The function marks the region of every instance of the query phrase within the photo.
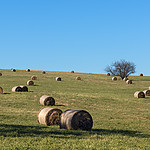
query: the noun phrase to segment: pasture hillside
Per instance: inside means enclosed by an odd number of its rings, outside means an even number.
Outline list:
[[[112,81],[112,76],[108,76],[100,74],[61,72],[56,72],[46,71],[46,75],[41,72],[43,71],[32,71],[28,72],[24,70],[16,70],[16,72],[12,72],[11,70],[7,70],[1,69],[2,76],[0,76],[0,87],[2,87],[4,93],[0,95],[0,149],[5,150],[48,150],[53,149],[68,150],[85,149],[89,150],[110,149],[129,149],[150,149],[150,96],[146,96],[146,98],[134,98],[133,94],[137,91],[143,91],[149,88],[150,84],[150,76],[132,76],[128,77],[133,81],[133,84],[127,84],[118,77],[118,81]],[[89,112],[93,119],[93,127],[91,131],[73,130],[60,129],[58,125],[52,126],[41,125],[37,121],[37,116],[40,110],[44,106],[39,104],[39,100],[42,95],[47,95],[52,96],[55,100],[55,106],[50,106],[48,107],[58,108],[64,111],[68,109],[79,110],[85,110]],[[20,85],[26,85],[29,91],[27,92],[12,92],[11,90],[14,86],[18,86]],[[28,87],[27,82],[33,75],[37,76],[37,80],[34,80],[34,85]],[[56,77],[61,77],[61,81],[56,81]],[[81,80],[76,80],[76,77],[81,77]]]

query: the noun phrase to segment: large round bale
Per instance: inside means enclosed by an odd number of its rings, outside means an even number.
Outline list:
[[[76,80],[81,80],[81,77],[77,76],[79,77],[76,77]]]
[[[124,80],[122,81],[127,81],[129,79],[126,77],[122,79]]]
[[[22,90],[22,92],[28,92],[28,87],[26,86],[20,85],[20,86]]]
[[[117,80],[117,77],[113,77],[112,80],[115,81]]]
[[[30,69],[26,69],[27,72],[30,72]]]
[[[42,71],[42,74],[46,74],[46,72],[44,71]]]
[[[33,80],[37,80],[37,76],[34,75],[30,78]]]
[[[16,72],[16,69],[11,69],[12,72]]]
[[[22,88],[20,86],[16,86],[12,88],[12,92],[22,92]]]
[[[140,91],[138,91],[134,93],[134,97],[137,98],[145,98],[145,96],[144,92]]]
[[[132,84],[132,80],[127,80],[126,83],[128,84]]]
[[[2,73],[0,73],[0,76],[2,76]]]
[[[143,91],[146,96],[150,96],[150,90],[145,90]]]
[[[56,77],[56,81],[61,81],[61,78],[60,77]]]
[[[142,72],[141,74],[140,72],[139,76],[143,76]]]
[[[27,85],[34,85],[34,82],[32,80],[28,80],[30,81],[27,81]]]
[[[110,73],[106,73],[107,76],[110,76]]]
[[[3,89],[4,88],[0,87],[0,94],[3,94]]]
[[[47,95],[44,95],[40,97],[39,103],[46,106],[51,106],[55,105],[55,99],[54,98]]]
[[[63,112],[59,109],[55,108],[46,107],[42,109],[41,110],[38,115],[38,123],[43,124],[48,126],[53,125],[59,125],[60,123],[60,117],[62,113]]]
[[[74,71],[71,71],[71,73],[74,73]]]
[[[67,110],[63,113],[62,113],[61,117],[60,126],[61,129],[70,129],[68,130],[72,129],[75,130],[79,129],[84,130],[91,130],[93,125],[93,121],[91,116],[87,111],[83,110]]]

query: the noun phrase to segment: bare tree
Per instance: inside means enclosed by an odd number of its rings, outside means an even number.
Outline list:
[[[135,69],[136,67],[134,63],[123,60],[119,60],[121,61],[116,61],[109,66],[108,65],[105,69],[105,71],[112,74],[113,75],[120,76],[122,79],[129,76],[130,74],[135,73]]]

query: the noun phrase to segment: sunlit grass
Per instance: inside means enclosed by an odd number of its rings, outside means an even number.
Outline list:
[[[150,86],[150,77],[144,77],[132,76],[128,78],[133,79],[133,84],[129,85],[124,82],[119,77],[117,81],[111,81],[112,76],[96,74],[67,73],[61,72],[48,72],[42,75],[42,71],[33,71],[27,72],[24,70],[17,70],[16,72],[12,72],[9,70],[0,70],[3,75],[0,78],[0,86],[3,87],[4,93],[0,95],[0,145],[1,149],[23,149],[21,150],[30,149],[42,149],[46,150],[53,149],[124,149],[150,149],[150,97],[146,97],[145,99],[138,99],[133,97],[134,91],[142,91],[146,89]],[[56,105],[53,106],[62,110],[73,109],[79,110],[82,109],[88,111],[92,116],[94,122],[92,131],[79,131],[59,129],[59,126],[50,126],[50,127],[38,124],[37,120],[37,116],[41,108],[44,108],[39,103],[39,99],[43,94],[55,97]],[[26,81],[31,80],[31,75],[36,75],[38,79],[34,81],[36,86],[28,86],[30,92],[23,92],[17,93],[11,92],[12,87],[18,85],[26,85]],[[58,75],[62,78],[61,82],[54,80]],[[82,80],[80,81],[75,80],[76,76],[80,76]]]

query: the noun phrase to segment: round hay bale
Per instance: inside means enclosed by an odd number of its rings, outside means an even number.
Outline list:
[[[28,92],[28,87],[26,86],[20,85],[20,86],[22,90],[22,92]]]
[[[56,81],[61,81],[61,78],[60,77],[56,77]]]
[[[27,85],[34,85],[34,82],[32,80],[28,80],[30,81],[27,81]]]
[[[143,91],[146,96],[150,96],[150,90],[145,90]]]
[[[112,80],[115,81],[117,80],[117,77],[113,77]]]
[[[46,74],[46,72],[44,71],[41,73]]]
[[[33,80],[37,80],[37,76],[34,75],[30,78]]]
[[[71,71],[71,73],[74,73],[74,71]]]
[[[132,80],[127,80],[126,83],[128,84],[132,84]]]
[[[22,88],[20,86],[16,86],[12,88],[12,92],[22,92]]]
[[[2,76],[2,73],[0,73],[0,76]]]
[[[16,69],[13,69],[10,71],[15,72],[16,72]]]
[[[51,106],[55,105],[55,99],[54,98],[47,95],[44,95],[40,98],[39,103],[46,106]]]
[[[137,98],[145,98],[145,96],[144,92],[138,91],[134,93],[134,97]]]
[[[3,89],[4,88],[0,87],[0,94],[3,94]]]
[[[142,72],[141,74],[140,72],[139,76],[143,76]]]
[[[63,114],[62,112],[60,124],[60,129],[70,129],[68,130],[72,129],[75,130],[79,129],[84,130],[91,130],[93,125],[93,121],[91,116],[87,111],[83,110],[66,110]]]
[[[127,81],[129,79],[126,77],[122,79],[124,80],[122,81]]]
[[[59,125],[60,123],[60,117],[62,113],[63,112],[59,109],[55,108],[46,107],[42,109],[41,109],[38,115],[38,122],[39,124],[43,124],[48,126],[53,125]]]
[[[76,80],[81,80],[81,77],[76,77]]]
[[[106,73],[107,76],[110,76],[110,73]]]
[[[27,72],[30,72],[30,69],[26,69]]]

